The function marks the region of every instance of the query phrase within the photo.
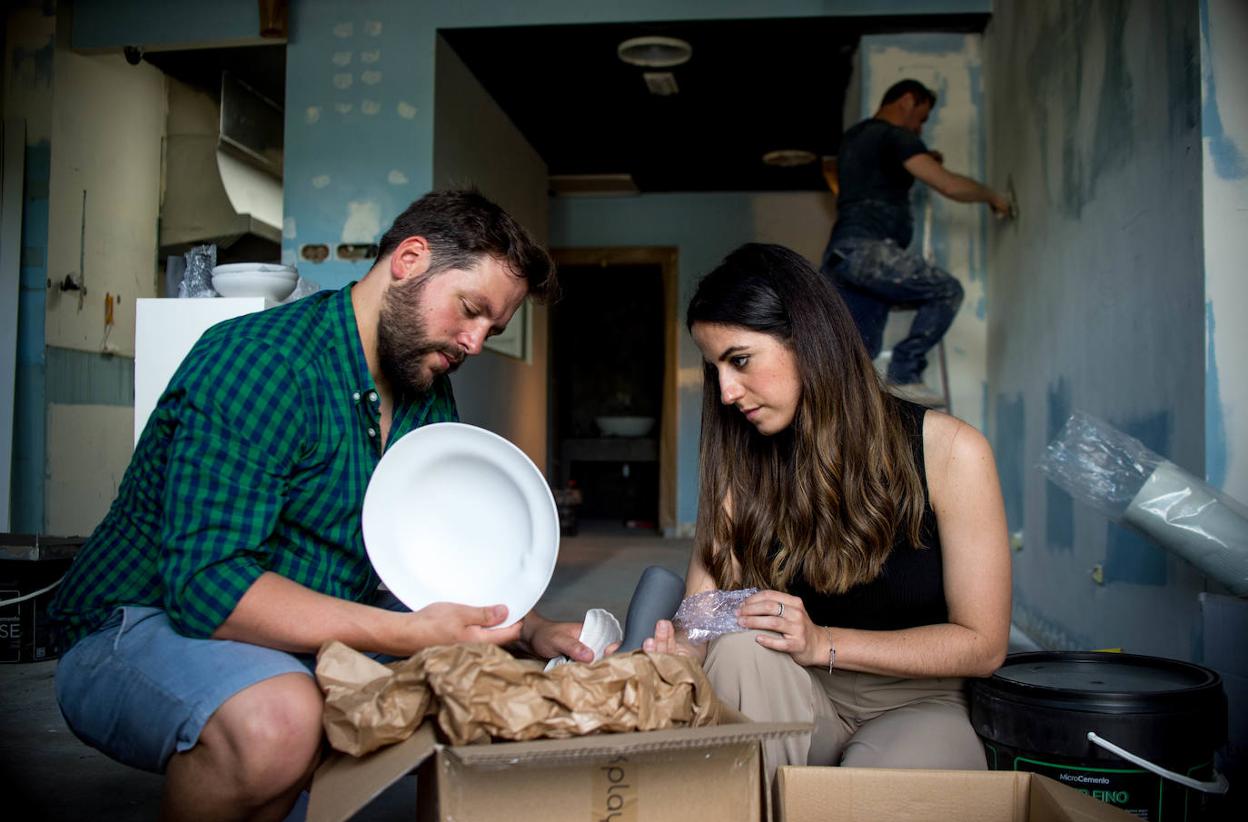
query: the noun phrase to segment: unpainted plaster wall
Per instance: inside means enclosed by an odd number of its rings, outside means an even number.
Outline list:
[[[437,188],[475,186],[509,212],[544,245],[548,234],[547,166],[445,41],[438,37],[434,148],[434,184]],[[547,316],[545,306],[531,303],[518,311],[512,322],[523,324],[524,357],[518,358],[488,350],[466,361],[452,379],[461,420],[496,432],[519,446],[543,471],[546,467],[547,347]]]

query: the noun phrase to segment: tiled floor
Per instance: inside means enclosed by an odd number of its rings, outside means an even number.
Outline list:
[[[54,662],[0,666],[0,818],[18,820],[92,820],[98,822],[157,819],[162,778],[117,764],[77,740],[66,728],[56,706],[53,691]],[[555,619],[579,619],[589,607],[606,607],[623,621],[631,591],[644,567],[658,564],[684,575],[691,545],[689,540],[666,540],[620,529],[584,528],[579,536],[562,540],[558,567],[538,610]],[[372,822],[391,820],[410,822],[413,816],[414,779],[408,777],[382,795],[356,819]]]

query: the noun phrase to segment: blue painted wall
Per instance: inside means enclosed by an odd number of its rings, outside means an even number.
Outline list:
[[[1205,319],[1201,224],[1199,32],[1197,5],[1154,0],[1102,0],[1096,3],[998,1],[985,40],[984,80],[988,115],[989,179],[1013,183],[1021,212],[1018,221],[990,235],[988,259],[990,434],[997,455],[1011,531],[1021,532],[1022,550],[1015,554],[1015,621],[1040,643],[1059,648],[1124,647],[1130,651],[1193,659],[1199,614],[1196,596],[1207,581],[1185,562],[1114,524],[1045,480],[1036,467],[1044,447],[1074,409],[1094,413],[1199,476],[1205,470]],[[1097,565],[1104,571],[1104,585],[1092,579]]]

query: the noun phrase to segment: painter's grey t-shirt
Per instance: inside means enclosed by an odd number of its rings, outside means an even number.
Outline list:
[[[910,244],[913,228],[909,197],[914,178],[902,165],[911,157],[928,151],[921,138],[912,132],[876,117],[859,123],[848,130],[843,137],[838,156],[840,190],[837,204],[838,216],[830,244],[842,239],[891,239],[904,248]]]

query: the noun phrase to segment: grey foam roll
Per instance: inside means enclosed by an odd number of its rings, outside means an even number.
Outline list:
[[[639,649],[646,638],[652,637],[656,621],[673,618],[683,599],[685,588],[684,579],[661,566],[649,566],[643,571],[631,599],[626,617],[624,637],[618,652],[626,653]]]

